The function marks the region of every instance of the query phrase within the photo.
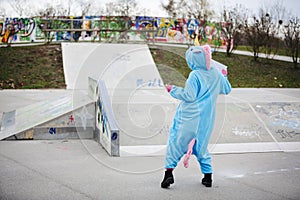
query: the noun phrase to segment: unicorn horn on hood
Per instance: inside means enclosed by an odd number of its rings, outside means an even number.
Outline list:
[[[196,35],[194,42],[194,46],[200,46],[199,40],[198,39],[198,35]]]

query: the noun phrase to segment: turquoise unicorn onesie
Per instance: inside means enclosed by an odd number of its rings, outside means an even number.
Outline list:
[[[189,67],[192,70],[187,80],[184,88],[173,86],[168,86],[167,88],[171,96],[181,101],[178,107],[171,126],[167,145],[165,161],[165,167],[166,169],[164,178],[161,184],[161,188],[167,188],[174,183],[174,178],[172,172],[184,154],[187,154],[184,163],[187,168],[187,160],[191,154],[195,155],[200,165],[201,172],[205,175],[201,183],[207,187],[212,187],[212,174],[211,157],[207,149],[210,137],[213,130],[215,120],[216,108],[216,102],[218,94],[229,94],[231,90],[231,86],[226,75],[222,74],[219,70],[211,66],[211,51],[209,45],[204,46],[191,46],[186,52],[186,60]]]

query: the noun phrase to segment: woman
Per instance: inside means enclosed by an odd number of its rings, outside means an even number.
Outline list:
[[[172,97],[181,100],[181,102],[178,107],[170,130],[165,159],[165,175],[161,185],[162,188],[167,188],[174,183],[174,178],[172,172],[184,154],[188,153],[183,164],[187,167],[188,163],[188,159],[191,154],[195,155],[200,165],[200,169],[204,176],[201,183],[207,187],[212,187],[212,174],[211,157],[207,149],[208,143],[214,126],[216,107],[216,102],[218,94],[228,94],[231,90],[231,86],[226,76],[225,76],[219,71],[211,66],[211,51],[209,45],[203,46],[191,46],[186,52],[186,60],[189,67],[192,70],[187,80],[184,88],[173,86],[167,86],[168,91]]]

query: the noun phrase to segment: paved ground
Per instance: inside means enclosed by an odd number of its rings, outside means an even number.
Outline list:
[[[214,177],[214,183],[212,188],[206,188],[200,184],[201,176],[196,162],[193,158],[189,168],[185,169],[181,162],[175,172],[175,184],[169,189],[161,189],[160,184],[163,174],[163,156],[147,157],[109,157],[99,144],[91,140],[66,140],[62,141],[0,141],[0,199],[9,199],[13,200],[26,199],[62,199],[66,200],[83,199],[210,199],[250,199],[275,200],[292,199],[296,200],[300,198],[300,152],[288,153],[261,153],[241,154],[213,155]]]

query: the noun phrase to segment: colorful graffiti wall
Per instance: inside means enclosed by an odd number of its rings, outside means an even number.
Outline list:
[[[200,21],[196,19],[180,19],[140,16],[133,18],[125,16],[94,16],[76,17],[62,16],[60,17],[44,18],[40,17],[26,18],[10,18],[0,19],[0,43],[32,42],[43,41],[49,42],[56,41],[99,41],[103,42],[112,41],[136,41],[143,40],[159,42],[190,43],[194,41],[195,37],[198,37],[200,43],[221,47],[226,44],[226,40],[222,35],[222,28],[221,23],[215,23]]]
[[[36,35],[36,24],[33,18],[7,18],[3,20],[0,19],[0,43],[5,43],[17,41],[34,41],[35,39],[36,38],[31,38]]]

